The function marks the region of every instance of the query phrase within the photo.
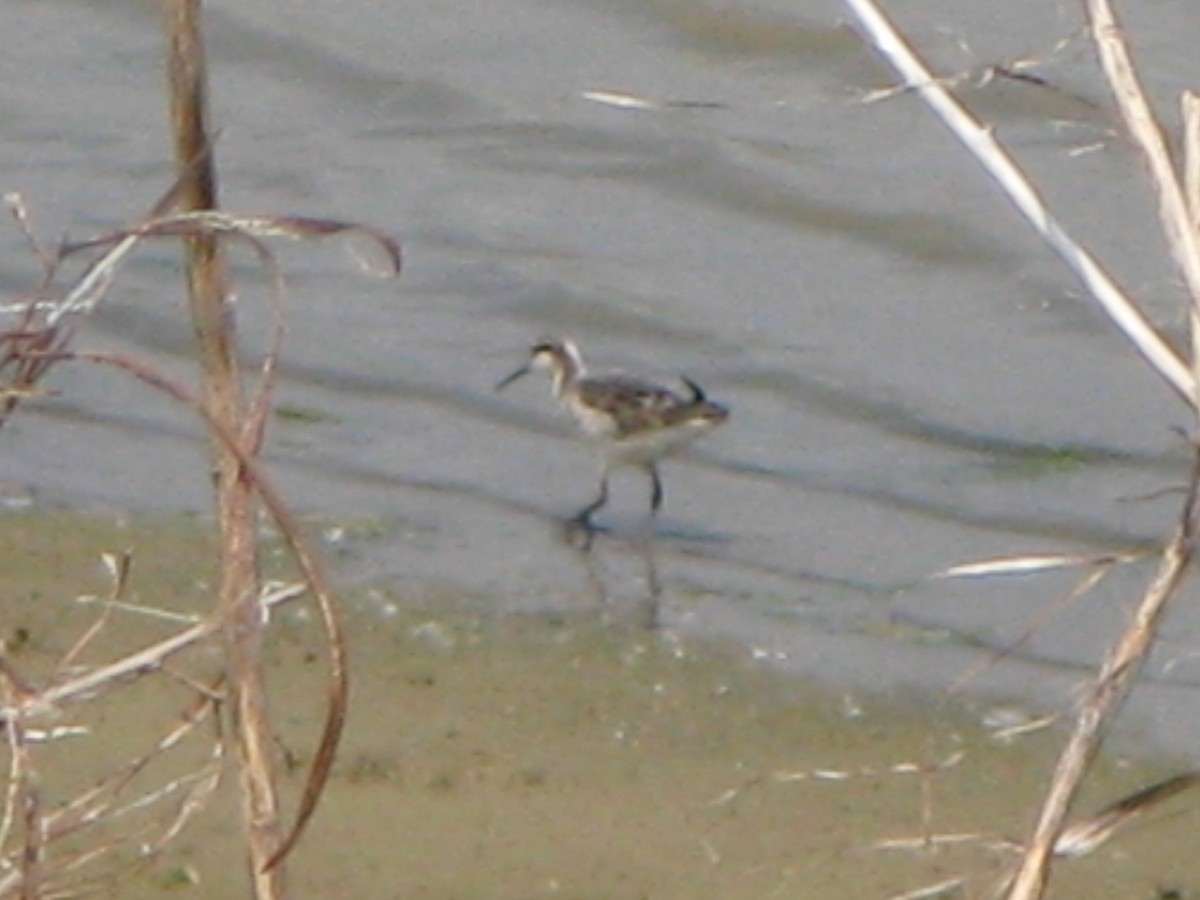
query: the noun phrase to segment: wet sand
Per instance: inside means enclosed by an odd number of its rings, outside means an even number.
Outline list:
[[[940,698],[854,694],[783,678],[734,647],[697,644],[588,608],[578,614],[501,615],[474,600],[414,595],[347,597],[353,661],[353,703],[335,777],[290,870],[294,896],[365,898],[644,898],[891,897],[949,879],[966,878],[966,896],[984,896],[1012,857],[994,841],[1022,834],[1063,737],[1053,728],[1004,744],[980,727],[981,708]],[[70,598],[107,590],[98,552],[135,548],[131,600],[151,606],[200,611],[207,605],[208,543],[191,520],[115,522],[110,518],[8,515],[0,523],[5,559],[3,635],[18,671],[43,679],[98,613]],[[190,695],[181,678],[212,676],[219,660],[211,645],[171,664],[171,677],[154,676],[94,701],[64,709],[55,724],[88,723],[93,732],[36,750],[44,799],[56,803],[146,747],[171,725]],[[1200,885],[1191,845],[1195,822],[1188,795],[1139,821],[1091,857],[1059,865],[1051,897],[1191,897]],[[245,896],[233,770],[228,762],[219,791],[165,852],[111,896]],[[291,764],[280,784],[291,809],[296,800],[322,715],[323,657],[313,615],[297,603],[274,616],[269,670],[281,761]],[[1086,813],[1180,767],[1110,755],[1103,759],[1082,809]],[[90,665],[178,628],[135,614],[115,612],[78,661]],[[203,726],[137,783],[143,789],[195,768],[209,758],[213,731]],[[915,764],[934,767],[961,754],[956,764],[924,775],[894,770]],[[947,847],[920,847],[922,835],[958,835]],[[918,842],[907,850],[884,850],[879,843],[904,837]]]

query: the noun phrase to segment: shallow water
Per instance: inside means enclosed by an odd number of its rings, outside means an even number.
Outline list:
[[[492,598],[511,610],[633,607],[666,628],[726,637],[790,670],[855,685],[945,687],[1071,590],[1078,574],[983,583],[929,579],[959,561],[1030,551],[1102,553],[1146,549],[1170,531],[1175,501],[1142,499],[1184,479],[1186,411],[1105,324],[1063,270],[911,97],[863,105],[860,97],[890,80],[847,28],[837,4],[541,3],[293,3],[281,21],[277,3],[210,4],[210,60],[224,202],[230,209],[333,216],[368,222],[403,241],[407,270],[397,282],[364,277],[338,245],[279,248],[289,278],[288,329],[269,459],[293,504],[327,524],[339,578],[349,587],[418,588]],[[137,216],[169,181],[156,3],[16,2],[0,7],[3,190],[24,193],[42,236],[90,234]],[[1167,328],[1179,325],[1177,279],[1163,252],[1138,162],[1118,135],[1087,46],[1072,44],[1037,69],[1056,89],[1002,80],[962,89],[1037,178],[1049,202]],[[11,502],[90,509],[204,509],[209,491],[198,430],[183,412],[115,373],[77,366],[56,372],[52,396],[29,406],[3,436],[0,483]],[[554,414],[544,386],[526,382],[497,397],[489,388],[545,332],[573,333],[598,368],[622,367],[667,380],[685,373],[734,410],[732,422],[687,457],[664,466],[668,506],[648,546],[638,535],[646,488],[636,476],[621,477],[591,556],[564,542],[557,522],[589,496],[595,464]],[[1149,571],[1125,566],[972,685],[1041,705],[1065,698],[1120,628]],[[960,71],[1041,53],[1078,28],[1077,4],[1018,3],[968,19],[958,3],[888,5],[941,71]],[[144,354],[180,376],[191,370],[175,249],[147,247],[79,337],[82,344]],[[1181,605],[1128,723],[1173,749],[1196,752],[1195,612]],[[1179,1],[1127,12],[1148,82],[1169,105],[1194,71],[1192,44],[1176,27],[1192,10]],[[270,322],[264,279],[243,252],[242,322],[255,360]],[[16,297],[38,274],[14,228],[4,234],[4,288]],[[604,90],[649,99],[653,109],[622,109],[584,96]]]

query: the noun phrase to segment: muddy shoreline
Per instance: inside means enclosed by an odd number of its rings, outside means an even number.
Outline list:
[[[347,596],[353,663],[353,706],[331,788],[290,870],[297,896],[473,898],[888,897],[960,877],[973,892],[995,883],[1010,855],[997,841],[1022,834],[1062,737],[1054,728],[1004,743],[980,725],[983,709],[943,698],[842,690],[782,676],[737,648],[641,627],[582,604],[578,613],[501,613],[478,598],[425,597],[416,585],[403,594]],[[6,556],[4,637],[13,663],[33,679],[53,678],[57,662],[99,612],[73,598],[107,590],[100,552],[129,549],[136,555],[131,601],[180,613],[205,609],[211,567],[201,523],[179,517],[163,520],[7,515],[0,522]],[[156,677],[59,712],[59,723],[87,722],[92,733],[42,748],[40,775],[48,797],[65,798],[142,748],[172,722],[187,695],[177,679]],[[1091,857],[1060,866],[1052,896],[1155,897],[1158,890],[1200,890],[1178,817],[1191,818],[1183,800],[1148,817]],[[294,805],[322,715],[323,658],[312,614],[300,603],[275,614],[268,667],[286,798]],[[161,896],[164,888],[197,896],[240,896],[245,884],[229,762],[218,791],[161,856],[110,896]],[[1083,807],[1092,811],[1179,766],[1110,754],[1101,761]],[[76,664],[91,665],[179,626],[116,610]],[[213,735],[199,728],[172,764],[184,772],[208,759]],[[208,645],[178,664],[198,679],[216,672],[218,653]],[[956,836],[943,846],[921,846],[922,836]],[[905,849],[883,849],[884,841],[913,841]]]

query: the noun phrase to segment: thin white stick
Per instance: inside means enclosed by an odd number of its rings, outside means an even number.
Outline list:
[[[928,70],[872,0],[844,0],[861,25],[869,42],[893,67],[909,87],[913,89],[979,162],[1042,237],[1077,275],[1108,316],[1156,371],[1191,407],[1196,405],[1195,382],[1190,370],[1142,312],[1117,286],[1096,259],[1070,236],[1051,213],[1009,154],[997,141],[992,131],[966,110],[957,100]]]

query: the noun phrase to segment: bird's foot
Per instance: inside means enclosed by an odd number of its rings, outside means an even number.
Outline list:
[[[591,510],[586,509],[567,519],[563,523],[563,535],[566,542],[585,551],[590,550],[596,533],[600,530],[591,519]]]

